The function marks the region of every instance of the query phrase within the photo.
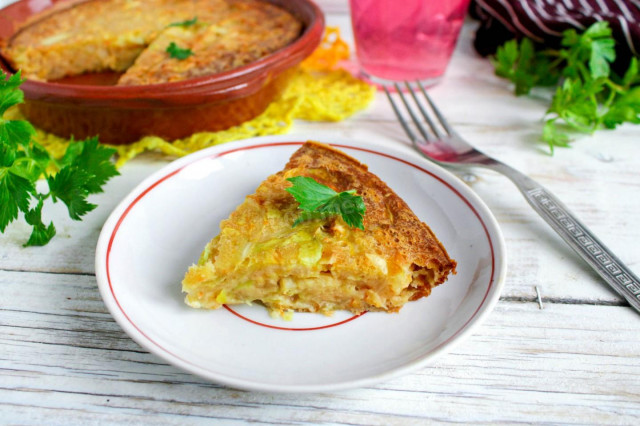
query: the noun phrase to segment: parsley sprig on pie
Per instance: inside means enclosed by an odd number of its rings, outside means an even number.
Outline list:
[[[286,179],[294,184],[292,187],[286,189],[300,204],[299,208],[303,211],[293,224],[294,227],[306,220],[327,218],[333,215],[340,215],[347,225],[364,230],[363,219],[366,209],[364,202],[361,196],[355,195],[355,190],[344,191],[339,193],[325,185],[320,184],[312,178],[301,176],[297,176]]]
[[[356,313],[367,311],[398,312],[406,302],[428,296],[433,288],[445,281],[456,265],[428,226],[419,220],[402,199],[364,165],[336,149],[314,142],[308,142],[295,152],[283,170],[267,178],[220,226],[220,232],[206,247],[198,263],[189,268],[182,284],[187,304],[193,307],[215,309],[223,305],[260,302],[276,315],[291,311],[319,312],[329,314],[336,310],[346,310]],[[324,196],[347,195],[361,197],[363,204],[362,228],[350,226],[341,214],[322,215],[294,224],[299,217],[301,204],[291,192],[296,182],[311,183],[298,177],[310,178],[318,184],[328,187]],[[320,198],[310,206],[321,207]]]

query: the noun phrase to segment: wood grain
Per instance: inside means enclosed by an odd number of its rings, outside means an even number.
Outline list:
[[[406,424],[427,420],[467,422],[518,422],[533,418],[540,422],[594,424],[633,424],[640,417],[640,366],[638,362],[640,322],[635,313],[625,307],[546,303],[542,311],[536,303],[502,300],[484,325],[451,353],[418,372],[370,388],[325,394],[291,395],[235,391],[214,385],[176,369],[143,350],[123,333],[107,312],[100,298],[93,277],[84,275],[0,272],[1,295],[0,332],[2,382],[0,386],[0,413],[23,423],[50,423],[51,416],[70,423],[103,422],[178,424],[194,423],[211,418],[228,421],[256,421],[268,423]]]
[[[48,206],[43,215],[56,223],[59,235],[45,248],[23,248],[29,232],[23,224],[13,223],[0,238],[0,424],[150,424],[177,425],[219,422],[225,424],[300,424],[311,423],[380,425],[446,423],[640,424],[640,317],[569,249],[531,209],[508,179],[483,169],[456,172],[487,204],[499,221],[507,243],[508,273],[501,299],[485,323],[447,355],[417,372],[368,388],[324,394],[272,394],[229,390],[172,367],[131,340],[112,319],[99,295],[94,274],[95,245],[103,223],[120,200],[139,183],[170,160],[146,155],[123,167],[121,176],[110,181],[105,193],[91,199],[100,206],[81,222],[70,221],[62,205]],[[475,22],[467,21],[444,81],[430,92],[457,130],[477,147],[532,176],[559,197],[636,273],[640,272],[640,227],[636,225],[640,202],[640,168],[639,127],[627,126],[579,138],[570,149],[560,149],[550,158],[539,140],[543,116],[551,94],[541,90],[528,97],[515,97],[509,84],[493,75],[491,64],[471,49]],[[379,95],[370,108],[340,123],[295,122],[293,133],[327,142],[344,137],[410,152],[411,148],[384,97]],[[328,25],[339,26],[346,41],[353,44],[346,0],[321,0]],[[538,307],[536,288],[541,292],[544,310]]]

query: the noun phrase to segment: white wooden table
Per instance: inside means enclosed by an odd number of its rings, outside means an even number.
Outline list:
[[[43,424],[114,423],[190,424],[218,420],[224,423],[260,422],[265,423],[397,424],[430,422],[640,424],[640,317],[568,248],[530,208],[507,178],[477,169],[460,176],[485,200],[502,226],[508,249],[508,274],[501,299],[484,324],[455,349],[421,371],[369,388],[321,394],[290,395],[246,392],[224,388],[176,369],[140,348],[114,323],[99,295],[94,274],[94,249],[102,225],[114,206],[142,179],[169,161],[148,155],[128,163],[108,185],[105,193],[92,199],[100,206],[81,222],[71,222],[60,205],[45,212],[58,225],[58,235],[46,248],[22,248],[29,231],[20,223],[14,223],[0,239],[0,424]],[[640,274],[640,225],[640,127],[626,126],[614,131],[604,131],[577,141],[572,149],[559,149],[553,158],[544,154],[537,140],[546,101],[532,97],[515,98],[508,83],[494,76],[489,62],[475,54],[471,46],[475,23],[467,22],[445,79],[431,94],[461,134],[483,150],[532,176],[561,198],[631,269]],[[341,123],[296,123],[293,132],[326,141],[336,136],[365,140],[374,138],[395,146],[410,148],[384,97],[379,95],[369,110]],[[340,26],[346,40],[351,41],[347,1],[327,0],[321,2],[329,25]],[[542,294],[543,310],[539,308],[535,286]]]

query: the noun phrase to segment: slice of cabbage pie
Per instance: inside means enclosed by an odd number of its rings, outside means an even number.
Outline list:
[[[336,310],[347,310],[357,314],[366,311],[398,312],[406,302],[430,295],[432,288],[444,282],[450,273],[455,273],[456,264],[428,226],[419,220],[406,203],[364,165],[340,151],[324,144],[309,141],[294,153],[283,170],[267,178],[220,226],[220,232],[205,248],[197,264],[190,267],[182,283],[186,303],[191,307],[215,309],[227,304],[261,303],[275,315],[294,311],[317,312],[329,314]],[[308,177],[338,193],[345,191],[361,196],[366,208],[362,224],[365,230],[350,226],[341,215],[310,215],[307,220],[301,220],[300,204],[289,191],[293,185],[289,178]]]

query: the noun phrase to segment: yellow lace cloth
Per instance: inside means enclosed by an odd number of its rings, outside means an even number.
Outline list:
[[[376,89],[366,83],[355,78],[346,71],[336,67],[339,61],[349,58],[349,48],[341,38],[337,28],[327,28],[321,45],[301,64],[284,93],[267,107],[261,115],[238,126],[217,132],[203,132],[194,134],[189,137],[170,142],[159,137],[149,136],[128,145],[113,146],[118,152],[117,167],[121,166],[138,155],[146,151],[160,152],[172,156],[183,156],[207,147],[245,138],[286,133],[295,119],[314,121],[340,121],[365,108],[373,98]],[[60,157],[66,149],[70,141],[37,129],[35,140],[47,148],[54,157]],[[18,110],[14,108],[10,113],[13,119],[22,118]]]

